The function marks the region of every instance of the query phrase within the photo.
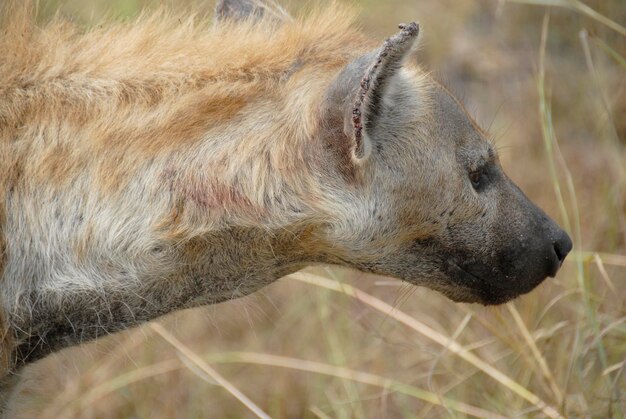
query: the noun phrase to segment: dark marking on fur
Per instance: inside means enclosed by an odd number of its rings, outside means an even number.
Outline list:
[[[386,87],[390,80],[400,67],[406,56],[413,46],[419,32],[419,26],[415,23],[398,25],[402,31],[385,41],[370,67],[359,83],[359,88],[352,111],[352,119],[354,146],[354,154],[359,159],[364,157],[363,129],[372,129],[380,113],[380,102]]]

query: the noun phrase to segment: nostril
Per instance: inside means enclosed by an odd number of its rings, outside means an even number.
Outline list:
[[[564,260],[571,250],[573,246],[570,237],[563,231],[559,238],[554,242],[553,247],[560,264],[562,264]]]

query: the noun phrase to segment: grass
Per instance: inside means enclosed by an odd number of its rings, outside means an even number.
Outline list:
[[[504,167],[528,195],[571,232],[576,246],[559,275],[525,297],[497,309],[455,304],[428,290],[408,287],[396,281],[333,268],[311,269],[284,279],[251,297],[221,305],[176,314],[156,323],[52,356],[29,370],[34,380],[21,413],[23,417],[254,417],[598,417],[623,417],[626,413],[626,46],[626,8],[621,0],[510,0],[441,2],[392,0],[385,2],[362,0],[364,28],[381,39],[409,16],[419,18],[424,34],[420,59],[464,98],[480,122],[492,121]],[[69,0],[63,3],[63,11],[91,22],[104,12],[104,1],[80,2]],[[152,1],[115,2],[118,16],[131,16]],[[42,12],[56,9],[56,2],[42,1]],[[210,4],[188,1],[207,11]]]

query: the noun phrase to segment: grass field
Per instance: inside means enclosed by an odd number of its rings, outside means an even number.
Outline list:
[[[54,355],[31,368],[32,384],[24,395],[23,417],[83,418],[228,418],[253,417],[256,408],[273,417],[365,418],[390,417],[624,417],[626,410],[626,96],[626,7],[624,0],[455,0],[360,0],[360,21],[365,31],[381,40],[395,31],[397,23],[416,18],[423,28],[420,61],[464,100],[479,122],[494,134],[505,169],[527,194],[571,233],[576,247],[558,276],[524,298],[498,308],[456,304],[429,290],[409,287],[398,281],[332,268],[316,268],[279,281],[256,295],[237,301],[172,315],[159,322]],[[39,12],[43,17],[60,7],[62,12],[89,25],[108,13],[124,18],[161,2],[132,0],[41,1]],[[212,1],[169,1],[172,7],[211,11]],[[310,6],[293,0],[286,5],[295,13]]]

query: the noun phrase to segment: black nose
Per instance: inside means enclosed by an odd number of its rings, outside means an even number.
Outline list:
[[[566,257],[572,249],[573,245],[571,239],[567,233],[561,230],[553,243],[553,248],[555,253],[558,260],[558,267],[554,270],[554,274],[549,276],[554,276],[554,275],[558,269],[562,264]]]

